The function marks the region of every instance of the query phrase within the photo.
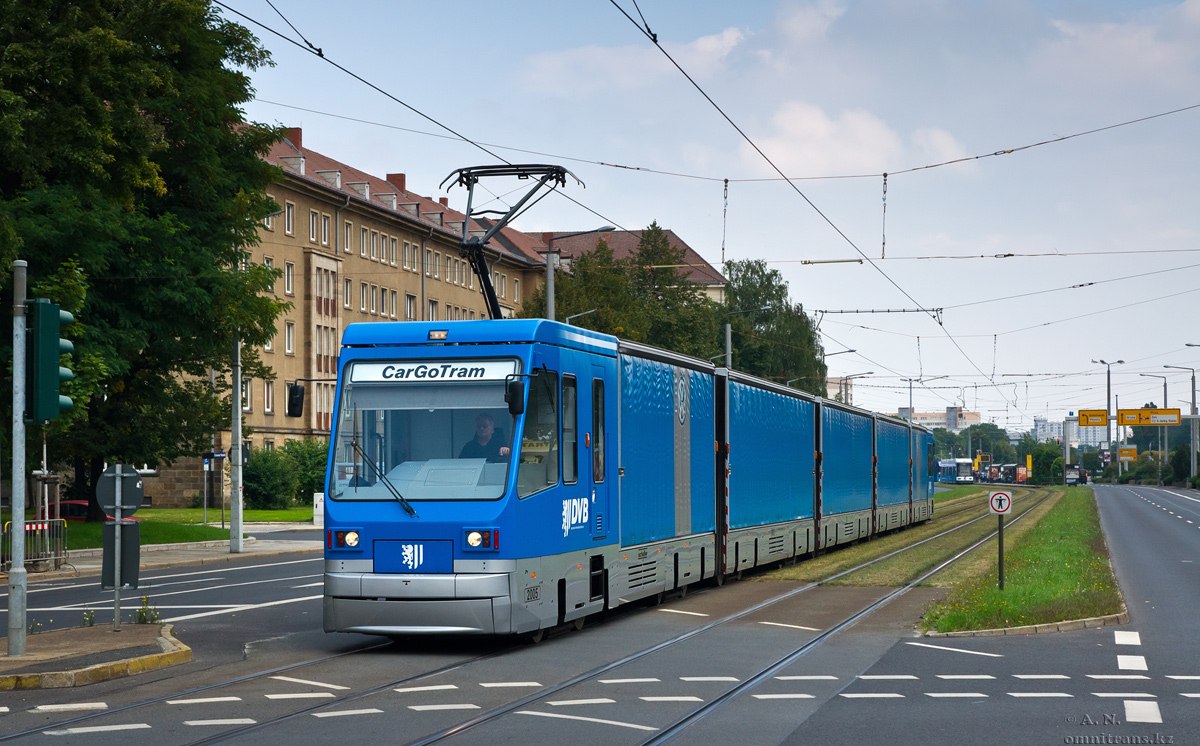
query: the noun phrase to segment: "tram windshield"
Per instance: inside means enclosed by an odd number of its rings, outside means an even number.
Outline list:
[[[513,362],[487,363],[489,380],[430,380],[432,376],[402,382],[351,371],[344,386],[338,414],[334,470],[331,479],[331,500],[394,500],[381,475],[408,501],[499,499],[504,493],[511,457],[514,420],[504,399],[504,370],[516,370]],[[386,368],[367,363],[373,369],[394,371],[402,365]],[[493,375],[492,366],[501,366],[500,374]]]

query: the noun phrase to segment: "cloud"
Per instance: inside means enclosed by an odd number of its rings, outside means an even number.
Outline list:
[[[1171,40],[1164,37],[1165,27],[1158,28],[1130,23],[1079,23],[1057,20],[1050,23],[1058,33],[1057,37],[1044,43],[1030,56],[1031,68],[1041,76],[1056,76],[1066,85],[1085,83],[1111,90],[1116,86],[1151,83],[1171,86],[1182,81],[1183,76],[1191,77],[1194,71],[1189,70],[1196,58],[1194,45],[1183,40]],[[1185,18],[1200,11],[1195,7],[1184,7],[1181,12]]]
[[[639,45],[619,47],[590,46],[533,55],[526,62],[522,78],[527,89],[568,98],[580,98],[602,91],[626,91],[649,87],[668,75],[679,75],[661,52],[652,46]],[[719,72],[725,65],[728,58],[746,37],[741,30],[731,27],[719,33],[701,37],[687,44],[674,44],[663,42],[663,46],[680,65],[694,77],[704,77]]]
[[[819,0],[814,3],[787,3],[781,7],[778,16],[777,29],[785,39],[794,42],[804,42],[825,37],[834,22],[844,13],[845,9],[832,0]]]
[[[819,107],[805,102],[791,101],[780,106],[772,118],[772,135],[755,137],[760,148],[790,177],[836,175],[866,172],[881,172],[888,163],[895,162],[903,151],[902,139],[875,115],[861,110],[847,111],[833,119]],[[742,146],[742,157],[762,174],[772,171],[749,146]]]
[[[910,138],[913,145],[913,155],[923,160],[921,164],[913,163],[912,166],[940,163],[965,158],[970,155],[963,144],[953,137],[950,133],[943,129],[934,127],[916,129]],[[966,163],[956,168],[975,168],[975,163]]]

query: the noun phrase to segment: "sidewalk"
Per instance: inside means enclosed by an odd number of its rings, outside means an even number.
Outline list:
[[[122,623],[120,632],[113,632],[111,624],[72,628],[26,635],[26,655],[15,658],[0,653],[0,690],[73,687],[136,674],[191,661],[191,649],[172,636],[172,625]],[[320,553],[324,548],[318,534],[312,540],[259,538],[281,531],[321,531],[310,524],[247,524],[242,553],[230,553],[228,540],[162,545],[145,545],[141,547],[140,571],[225,563],[233,561],[303,553]],[[68,552],[68,561],[58,570],[27,573],[29,586],[51,580],[100,575],[103,550],[87,549]]]

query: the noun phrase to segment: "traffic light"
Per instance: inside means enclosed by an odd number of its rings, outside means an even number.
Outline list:
[[[38,298],[26,301],[28,324],[26,368],[26,416],[28,420],[37,421],[57,419],[62,411],[73,407],[73,400],[60,394],[60,382],[72,380],[75,376],[70,369],[60,366],[60,355],[73,352],[73,343],[60,337],[62,326],[73,323],[75,317],[47,299]]]

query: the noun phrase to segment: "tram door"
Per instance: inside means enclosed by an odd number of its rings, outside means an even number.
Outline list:
[[[587,387],[587,419],[582,424],[587,428],[588,440],[586,473],[591,489],[592,534],[594,539],[606,537],[611,523],[610,498],[610,481],[608,477],[608,463],[611,456],[610,447],[614,444],[615,436],[609,437],[610,426],[615,426],[615,422],[608,422],[608,411],[615,400],[606,367],[591,365],[592,376]]]

